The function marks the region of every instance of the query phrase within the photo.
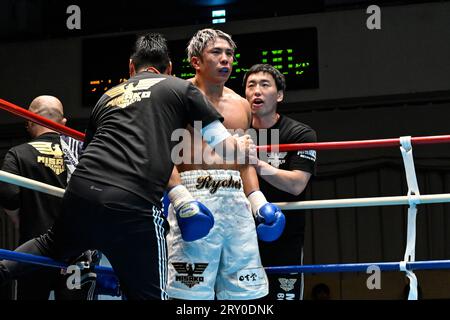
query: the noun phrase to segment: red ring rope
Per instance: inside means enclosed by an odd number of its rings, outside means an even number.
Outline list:
[[[31,121],[56,131],[72,137],[78,140],[83,141],[85,137],[83,133],[62,125],[39,115],[38,115],[20,107],[2,99],[0,99],[0,108],[5,110],[11,113],[24,118]]]
[[[303,143],[287,144],[273,145],[257,146],[257,150],[270,152],[275,149],[280,152],[306,150],[324,150],[347,149],[377,148],[382,147],[396,147],[400,146],[400,138],[391,138],[389,139],[363,140],[353,141],[328,142],[310,143]],[[72,137],[78,140],[83,141],[85,137],[83,133],[62,125],[24,109],[0,98],[0,108],[19,116],[49,128],[56,131]],[[412,137],[411,141],[412,145],[446,143],[450,143],[450,135],[442,135],[438,136],[432,136]]]

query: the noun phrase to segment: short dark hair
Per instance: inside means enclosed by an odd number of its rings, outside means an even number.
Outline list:
[[[190,62],[193,56],[201,57],[203,50],[208,46],[211,41],[215,41],[219,38],[223,39],[228,42],[234,52],[236,49],[236,44],[232,39],[230,35],[220,30],[207,28],[197,31],[196,33],[189,42],[187,49],[188,58]]]
[[[263,72],[271,74],[275,81],[276,86],[278,91],[280,91],[280,90],[284,92],[286,88],[286,83],[284,75],[278,70],[272,66],[268,64],[258,64],[254,65],[248,70],[244,76],[243,83],[243,87],[245,88],[248,77],[252,74],[256,73]]]
[[[166,71],[169,66],[170,62],[168,46],[167,45],[167,41],[164,36],[158,33],[148,33],[138,38],[135,43],[134,50],[130,58],[132,59],[135,69],[138,70],[144,67],[153,67],[162,73]]]

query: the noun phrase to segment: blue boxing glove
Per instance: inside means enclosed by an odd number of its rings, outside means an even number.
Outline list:
[[[261,191],[254,191],[248,196],[257,225],[256,229],[257,233],[259,239],[266,242],[271,242],[276,240],[280,237],[284,230],[286,222],[285,217],[279,207],[271,203],[267,202],[265,197]]]
[[[187,189],[182,185],[177,185],[168,192],[168,196],[174,208],[181,235],[184,241],[194,241],[202,238],[207,235],[214,224],[214,219],[212,214],[208,208],[201,203],[195,200]]]

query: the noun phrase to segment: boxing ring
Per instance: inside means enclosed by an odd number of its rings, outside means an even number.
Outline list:
[[[348,272],[367,272],[375,267],[382,271],[393,271],[404,272],[409,280],[409,300],[417,300],[418,296],[416,270],[427,270],[450,269],[450,260],[415,261],[416,227],[417,206],[423,204],[450,203],[450,194],[437,194],[421,195],[418,186],[413,157],[413,145],[422,145],[446,143],[450,143],[450,134],[441,136],[404,137],[389,139],[331,142],[274,145],[270,146],[258,146],[256,150],[269,152],[275,150],[281,152],[286,151],[351,149],[399,147],[403,160],[406,176],[408,191],[405,196],[376,197],[320,200],[274,203],[284,210],[294,210],[341,208],[383,206],[408,206],[406,248],[402,261],[361,263],[333,264],[303,265],[269,267],[265,268],[268,273],[325,273]],[[79,140],[84,140],[84,134],[56,123],[4,100],[0,98],[0,108],[14,114]],[[0,181],[14,184],[62,198],[66,190],[6,172],[0,170]],[[9,250],[0,249],[0,259],[4,259],[50,267],[65,269],[70,266],[65,263],[56,261],[49,258],[14,252]],[[115,272],[110,268],[98,266],[94,268],[98,274],[106,276],[110,281]],[[109,282],[105,285],[114,290],[106,290],[107,294],[115,295],[118,285]]]

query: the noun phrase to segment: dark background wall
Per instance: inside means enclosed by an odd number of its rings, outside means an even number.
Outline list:
[[[381,5],[382,29],[371,31],[366,28],[366,1],[360,1],[349,7],[326,7],[331,1],[325,1],[321,10],[313,10],[293,15],[268,16],[261,13],[257,16],[247,16],[217,27],[233,34],[289,29],[301,27],[316,27],[318,32],[319,74],[320,84],[318,89],[289,91],[280,111],[317,129],[319,141],[335,141],[447,134],[450,103],[450,19],[450,1],[408,4],[405,0],[397,5]],[[9,40],[0,44],[0,97],[24,107],[37,95],[50,94],[61,97],[71,126],[83,131],[91,106],[83,106],[81,96],[81,38],[96,35],[81,33],[77,36],[57,35],[43,40],[37,34],[33,39]],[[403,260],[406,236],[406,206],[352,209],[308,210],[305,251],[305,264],[392,261]],[[406,195],[407,188],[400,152],[396,147],[387,149],[328,151],[319,152],[317,174],[306,191],[308,199],[323,199],[399,195]],[[309,275],[306,279],[306,297],[313,284],[325,281],[331,286],[333,299],[352,299],[363,298],[398,299],[402,297],[405,282],[403,273],[384,273],[382,280],[382,289],[369,291],[365,285],[367,274],[325,274]],[[450,247],[448,243],[449,207],[445,204],[423,206],[419,207],[416,260],[450,259]],[[421,194],[450,193],[449,166],[450,148],[446,145],[414,147],[415,160]],[[12,146],[27,139],[21,120],[0,110],[0,157]],[[446,271],[418,272],[424,298],[450,298],[450,278]],[[188,38],[197,30],[206,26],[199,17],[200,24],[196,24],[150,29],[162,32],[170,39]],[[0,215],[0,248],[13,248],[16,240],[14,231],[4,215]],[[239,3],[235,2],[229,6],[239,7]]]
[[[450,48],[450,22],[448,18],[449,2],[431,2],[433,3],[382,7],[382,30],[367,30],[366,25],[367,16],[365,7],[348,10],[316,13],[300,15],[233,21],[219,27],[232,34],[259,32],[307,27],[316,27],[318,31],[319,70],[320,88],[289,93],[286,97],[286,103],[296,103],[294,108],[299,111],[315,101],[315,108],[324,106],[324,101],[357,98],[370,101],[374,98],[379,99],[386,96],[391,100],[392,96],[417,94],[438,95],[443,91],[448,95],[450,72],[450,65],[447,61]],[[5,99],[23,106],[27,105],[34,96],[44,93],[56,94],[63,100],[68,115],[73,118],[86,118],[89,114],[89,108],[83,108],[81,100],[81,49],[82,37],[67,37],[55,39],[13,42],[2,43],[0,53],[0,80],[2,84],[0,95]],[[178,27],[153,29],[162,32],[170,39],[181,39],[188,38],[197,30],[208,25],[194,25]],[[17,122],[17,118],[3,115],[0,119],[0,124]],[[108,53],[98,52],[98,58],[102,60],[102,55]],[[118,61],[117,64],[122,66],[128,61]]]

